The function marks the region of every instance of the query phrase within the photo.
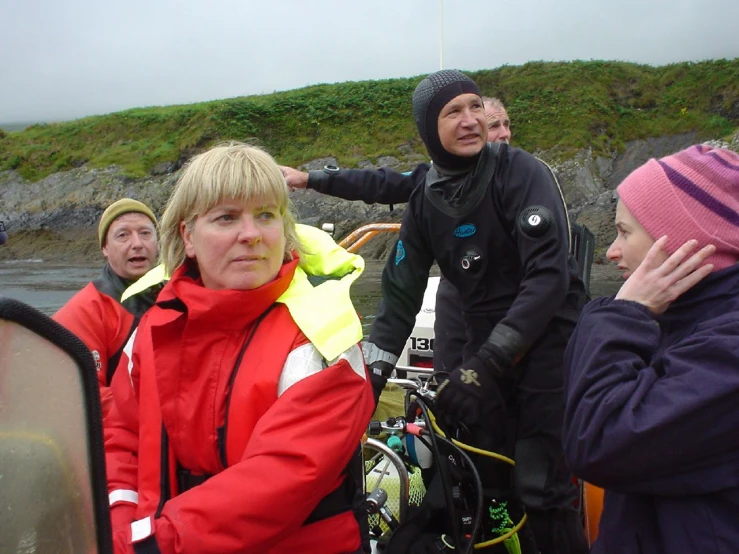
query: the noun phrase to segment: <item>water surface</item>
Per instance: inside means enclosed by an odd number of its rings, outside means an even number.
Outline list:
[[[99,276],[102,265],[71,265],[53,264],[37,260],[21,260],[23,261],[0,262],[0,295],[17,299],[27,303],[50,316],[91,280]],[[384,262],[367,259],[365,271],[352,288],[352,297],[362,320],[364,331],[368,332],[381,296],[380,279]],[[622,282],[613,278],[612,271],[597,271],[598,266],[594,266],[594,280],[591,286],[593,297],[615,293]]]
[[[20,300],[38,309],[47,315],[52,315],[78,291],[100,274],[102,264],[97,266],[85,265],[64,265],[47,263],[40,260],[24,260],[11,262],[0,262],[0,295]],[[356,281],[352,289],[352,296],[362,321],[366,333],[369,329],[380,297],[380,278],[383,262],[368,260],[364,274]]]

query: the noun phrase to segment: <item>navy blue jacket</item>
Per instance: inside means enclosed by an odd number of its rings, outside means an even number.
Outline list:
[[[566,409],[564,423],[564,452],[573,471],[580,477],[607,490],[598,539],[592,551],[599,554],[726,554],[739,552],[739,263],[709,276],[673,303],[664,314],[655,317],[641,304],[600,297],[586,306],[565,353]]]

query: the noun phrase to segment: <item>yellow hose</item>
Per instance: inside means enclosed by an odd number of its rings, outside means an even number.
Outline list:
[[[515,461],[507,456],[468,445],[455,439],[449,439],[456,446],[464,450],[499,460],[515,467]],[[525,513],[520,521],[509,531],[502,535],[494,539],[481,543],[476,543],[473,548],[477,550],[499,544],[511,537],[521,529],[527,520],[527,516]],[[433,430],[442,437],[447,438],[445,434],[436,423],[436,418],[429,409],[428,413]]]

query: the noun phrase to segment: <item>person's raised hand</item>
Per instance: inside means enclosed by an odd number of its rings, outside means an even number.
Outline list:
[[[639,266],[626,281],[616,295],[616,299],[638,302],[655,314],[662,314],[671,303],[711,273],[713,269],[713,264],[700,265],[715,252],[715,246],[709,245],[690,255],[697,245],[697,240],[688,240],[670,256],[665,259],[664,248],[667,242],[667,236],[663,236],[654,243]]]
[[[307,188],[308,178],[308,173],[299,171],[293,168],[286,166],[280,166],[280,169],[285,179],[288,186],[291,190],[302,189]]]

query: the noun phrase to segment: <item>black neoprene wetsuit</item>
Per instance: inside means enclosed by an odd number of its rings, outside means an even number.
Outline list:
[[[563,415],[562,362],[564,349],[587,296],[574,259],[569,254],[569,230],[565,206],[557,183],[546,166],[525,151],[502,144],[494,157],[495,167],[480,199],[464,212],[451,216],[439,207],[439,196],[425,183],[430,166],[422,163],[408,176],[387,169],[374,171],[346,170],[327,177],[327,192],[342,190],[360,191],[369,182],[386,199],[402,190],[412,189],[397,243],[386,264],[382,278],[383,298],[368,341],[397,357],[411,332],[422,301],[431,265],[436,261],[445,277],[460,293],[466,327],[465,360],[474,355],[499,322],[519,334],[517,364],[499,382],[515,431],[510,439],[516,460],[515,485],[519,496],[528,508],[541,511],[570,507],[575,494],[561,451],[561,424]],[[542,206],[549,215],[550,224],[542,236],[531,236],[519,222],[527,207]]]

